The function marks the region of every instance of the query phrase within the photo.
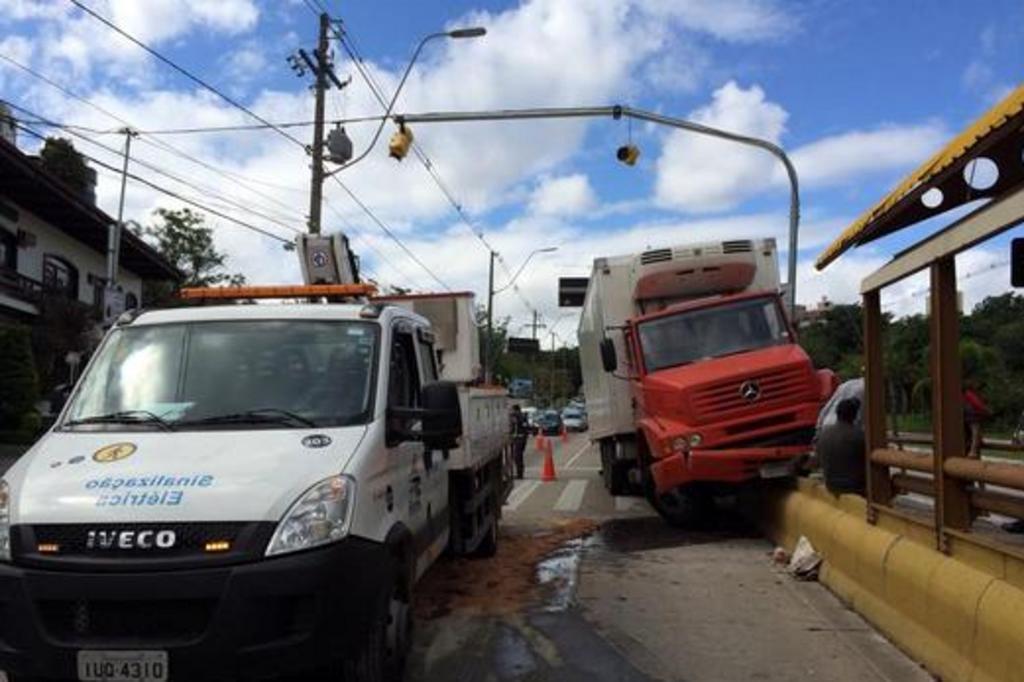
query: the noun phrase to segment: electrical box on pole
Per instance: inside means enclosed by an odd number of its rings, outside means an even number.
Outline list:
[[[358,266],[356,258],[350,249],[347,237],[341,234],[334,234],[330,236],[301,234],[297,238],[297,250],[304,282],[309,285],[322,284],[359,284]]]

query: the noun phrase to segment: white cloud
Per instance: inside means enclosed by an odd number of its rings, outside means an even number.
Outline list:
[[[840,184],[858,176],[896,169],[904,169],[910,164],[927,158],[940,148],[949,137],[949,133],[945,126],[937,121],[922,124],[905,126],[889,125],[866,131],[855,130],[824,138],[801,147],[793,152],[792,158],[802,184],[808,186],[819,186]]]
[[[683,44],[664,54],[651,60],[644,69],[643,75],[653,88],[662,93],[691,93],[696,91],[702,84],[713,62],[707,52],[694,46]]]
[[[781,4],[763,0],[739,0],[731,2],[722,2],[718,0],[648,0],[645,4],[649,8],[679,22],[687,28],[708,33],[719,39],[738,42],[751,42],[778,39],[794,32],[798,27],[798,22],[791,12],[784,11]]]
[[[684,131],[674,131],[668,135],[657,163],[656,198],[663,206],[693,212],[719,211],[731,208],[764,189],[772,177],[777,161],[762,150],[747,148],[734,143]],[[699,123],[768,140],[777,143],[783,133],[788,115],[781,105],[768,101],[763,90],[756,85],[746,89],[731,81],[714,92],[711,103],[693,112],[689,118]]]
[[[694,213],[729,210],[768,190],[778,191],[788,186],[788,181],[780,162],[764,151],[678,130],[667,137],[656,165],[655,198],[662,206]],[[870,130],[853,130],[825,137],[787,152],[796,168],[802,189],[841,185],[861,177],[909,169],[941,147],[950,134],[937,120],[907,125],[886,124]],[[746,89],[730,81],[712,95],[712,103],[693,112],[689,118],[704,124],[780,144],[788,114],[780,105],[769,100],[762,89],[756,85]]]
[[[560,177],[543,177],[532,195],[528,206],[532,212],[543,215],[566,216],[581,214],[597,206],[597,198],[586,174],[579,173]]]

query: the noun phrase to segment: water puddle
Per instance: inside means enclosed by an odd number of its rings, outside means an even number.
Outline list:
[[[579,568],[582,553],[588,542],[583,538],[576,538],[565,543],[554,552],[546,556],[537,566],[536,571],[537,581],[546,593],[545,603],[542,609],[545,612],[563,612],[574,604],[576,588],[578,584]]]

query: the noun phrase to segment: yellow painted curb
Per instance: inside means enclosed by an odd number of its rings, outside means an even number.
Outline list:
[[[911,656],[946,682],[1024,682],[1024,561],[963,542],[954,546],[954,557],[934,550],[929,529],[895,519],[872,526],[865,521],[865,500],[856,496],[831,496],[820,483],[802,480],[794,490],[766,496],[763,514],[771,538],[791,550],[801,535],[806,536],[823,558],[821,581]]]

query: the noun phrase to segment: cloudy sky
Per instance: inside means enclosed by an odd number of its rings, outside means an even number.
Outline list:
[[[304,123],[313,117],[309,75],[297,77],[285,60],[292,51],[315,44],[318,3],[330,11],[362,59],[363,70],[389,98],[419,37],[438,30],[471,25],[487,27],[486,38],[432,42],[400,94],[399,112],[625,104],[769,139],[789,151],[801,177],[803,208],[798,287],[800,301],[854,300],[859,280],[909,239],[902,235],[850,254],[822,273],[813,272],[812,260],[839,232],[910,170],[1019,83],[1024,53],[1024,5],[1013,0],[916,2],[813,0],[446,0],[83,0],[87,5],[268,121]],[[488,244],[502,254],[495,278],[501,287],[534,248],[559,247],[534,259],[513,288],[496,298],[496,314],[520,326],[535,307],[549,323],[563,315],[555,301],[557,276],[586,275],[593,257],[701,240],[775,236],[786,260],[788,189],[779,164],[763,152],[660,127],[603,120],[419,125],[413,129],[423,155],[397,163],[386,156],[386,135],[366,159],[338,176],[378,223],[335,182],[326,183],[325,232],[345,231],[369,274],[383,283],[424,290],[471,289],[485,296]],[[0,98],[43,118],[76,126],[78,149],[114,166],[122,139],[111,132],[128,123],[143,133],[133,147],[133,171],[148,180],[287,239],[306,226],[309,160],[301,145],[271,130],[162,135],[168,129],[254,124],[254,119],[171,69],[64,0],[0,0]],[[297,260],[276,241],[211,215],[219,245],[254,284],[297,281]],[[380,114],[382,108],[346,51],[335,41],[335,71],[351,85],[328,94],[327,113],[332,120]],[[998,244],[963,257],[968,303],[1005,287],[1005,251]],[[181,203],[133,182],[127,196],[127,217],[145,222],[154,208]],[[891,291],[888,306],[899,313],[924,307],[920,280]],[[110,213],[117,211],[117,174],[100,168],[99,202]],[[615,162],[614,149],[630,140],[643,150],[633,169]],[[374,122],[347,125],[359,153],[371,141]],[[2,58],[24,65],[86,99],[78,101]],[[285,131],[302,142],[311,139],[311,127],[296,126]],[[570,314],[557,329],[569,339],[575,326]],[[31,152],[39,143],[23,132],[18,143]],[[381,228],[399,237],[412,257]]]

